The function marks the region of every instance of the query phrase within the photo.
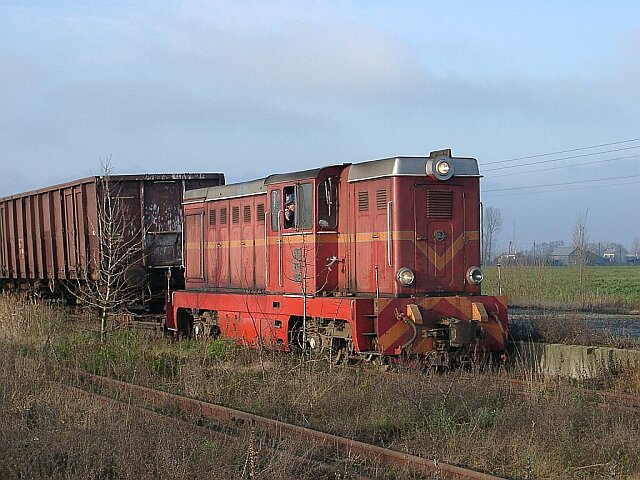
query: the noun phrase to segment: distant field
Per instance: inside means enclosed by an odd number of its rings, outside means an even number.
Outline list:
[[[502,291],[510,297],[510,303],[519,305],[562,306],[573,308],[586,308],[622,311],[640,310],[640,267],[616,267],[598,266],[584,267],[582,285],[578,267],[520,266],[501,266]],[[484,267],[485,277],[483,284],[483,294],[498,294],[498,267]]]

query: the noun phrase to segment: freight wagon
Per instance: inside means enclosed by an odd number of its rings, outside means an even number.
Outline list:
[[[172,285],[177,288],[183,287],[182,262],[182,201],[184,192],[188,190],[224,184],[224,175],[220,173],[186,173],[177,174],[115,175],[90,177],[0,199],[0,286],[7,288],[33,287],[52,296],[63,296],[70,302],[74,302],[78,290],[88,281],[99,281],[105,253],[105,221],[120,226],[122,231],[115,233],[123,237],[129,256],[123,275],[128,285],[138,291],[134,304],[142,306],[164,301],[163,292],[167,285],[166,274],[170,270]],[[109,218],[105,204],[110,204],[113,218]]]

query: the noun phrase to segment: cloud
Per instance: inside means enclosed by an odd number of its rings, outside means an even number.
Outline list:
[[[23,89],[32,84],[32,80],[39,75],[37,67],[30,63],[23,60],[19,56],[5,50],[0,50],[0,95],[8,91],[16,89]]]
[[[507,15],[500,19],[501,31],[493,31],[490,38],[473,28],[496,26],[486,6],[475,10],[480,19],[439,17],[435,6],[402,9],[397,5],[346,2],[242,1],[223,0],[212,2],[133,1],[117,8],[82,2],[47,3],[35,9],[23,5],[8,9],[0,6],[0,145],[0,165],[28,165],[23,176],[17,167],[0,182],[0,190],[49,184],[55,175],[70,179],[96,172],[99,158],[110,154],[121,172],[198,170],[226,172],[229,180],[243,180],[276,171],[302,169],[330,163],[356,161],[401,153],[414,154],[444,147],[489,161],[637,136],[640,69],[639,30],[590,31],[589,46],[599,45],[597,54],[578,48],[585,30],[562,21],[562,10],[545,37],[537,33],[542,23],[530,23],[523,34]],[[543,50],[566,35],[569,46],[550,53]],[[519,196],[508,202],[515,218],[522,205]],[[550,211],[555,207],[543,197],[537,204]],[[536,9],[535,20],[546,23],[544,11]],[[564,58],[573,47],[577,56]]]
[[[252,89],[269,94],[284,95],[302,98],[359,98],[382,94],[388,95],[399,86],[409,84],[419,72],[404,45],[380,32],[355,25],[316,25],[305,21],[287,25],[277,32],[228,31],[211,29],[190,35],[182,31],[182,41],[168,43],[162,47],[169,55],[165,68],[177,68],[186,76],[196,76],[202,85],[202,76],[209,76],[211,82],[238,89]]]

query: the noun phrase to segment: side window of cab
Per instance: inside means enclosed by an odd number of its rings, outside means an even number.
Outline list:
[[[281,216],[281,198],[279,190],[274,190],[271,192],[270,203],[270,208],[271,228],[274,232],[279,230],[279,224]]]
[[[337,211],[338,205],[338,183],[336,178],[332,177],[329,177],[319,184],[317,192],[318,206],[317,210],[318,214],[318,226],[319,230],[335,230],[337,226],[338,215]]]
[[[313,188],[311,183],[303,183],[300,184],[283,187],[284,206],[282,215],[284,230],[311,230],[313,223]]]

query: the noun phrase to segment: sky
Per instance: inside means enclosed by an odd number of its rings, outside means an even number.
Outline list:
[[[498,248],[530,249],[532,244],[560,240],[570,245],[576,220],[586,213],[589,239],[594,242],[619,242],[629,248],[640,235],[640,1],[435,2],[423,1],[130,1],[108,2],[81,0],[0,2],[0,197],[99,173],[101,161],[110,157],[115,173],[224,172],[229,183],[343,162],[358,162],[398,155],[424,155],[435,149],[452,148],[454,155],[477,158],[482,175],[482,204],[500,209],[504,221]]]

